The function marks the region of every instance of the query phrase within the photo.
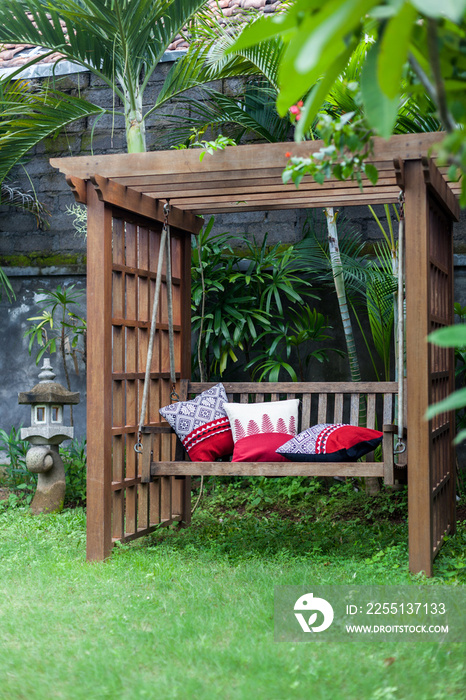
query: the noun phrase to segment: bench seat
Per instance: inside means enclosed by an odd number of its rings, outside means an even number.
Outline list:
[[[326,382],[283,383],[223,382],[229,400],[241,403],[275,401],[282,399],[300,398],[298,433],[317,423],[346,423],[359,426],[361,419],[367,428],[383,428],[382,461],[373,462],[373,453],[366,456],[367,461],[349,462],[191,462],[179,440],[166,422],[145,426],[142,437],[143,449],[141,481],[147,483],[160,477],[201,476],[266,476],[270,477],[299,476],[383,477],[386,484],[394,484],[394,470],[393,443],[396,427],[393,423],[395,404],[398,387],[396,382]],[[182,379],[179,389],[180,400],[187,400],[198,395],[216,383],[193,383]],[[174,459],[167,459],[167,438],[168,434],[170,442]],[[161,446],[165,438],[165,448]]]

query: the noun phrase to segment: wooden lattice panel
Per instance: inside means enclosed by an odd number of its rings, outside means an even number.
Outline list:
[[[431,422],[431,461],[430,482],[432,505],[432,546],[433,556],[437,553],[444,537],[455,528],[455,487],[454,458],[452,443],[455,433],[455,412],[445,412],[435,417]],[[452,224],[433,199],[429,196],[428,205],[430,295],[430,331],[453,324],[453,307],[452,284],[453,273],[452,256]],[[436,403],[450,394],[454,388],[454,355],[452,349],[430,346],[430,361],[431,403]]]
[[[112,361],[113,419],[112,423],[113,467],[112,481],[113,501],[112,536],[117,539],[126,540],[151,531],[161,520],[167,524],[182,517],[181,480],[167,479],[161,484],[140,484],[140,456],[135,452],[147,357],[162,225],[124,212],[118,212],[113,216],[112,309]],[[148,405],[145,424],[152,425],[160,422],[158,408],[169,403],[171,390],[169,356],[166,260],[162,272],[161,296],[158,310],[157,327],[151,364]],[[181,268],[184,247],[189,237],[178,232],[171,235],[173,312],[176,376],[179,381],[181,364],[181,319],[182,315]],[[174,458],[174,443],[171,435],[163,435],[155,448],[163,459]]]
[[[156,526],[189,519],[190,479],[163,478],[151,484],[141,483],[142,456],[135,452],[134,447],[138,439],[138,426],[143,393],[162,227],[163,212],[156,202],[137,194],[135,199],[127,189],[118,185],[109,187],[106,179],[94,178],[87,188],[89,219],[88,245],[89,353],[92,360],[88,376],[88,480],[90,497],[88,511],[88,558],[101,558],[110,552],[112,539],[126,541],[153,531]],[[176,379],[190,375],[190,234],[198,232],[203,222],[172,208],[170,212],[173,311]],[[166,260],[162,271],[161,290],[154,347],[149,376],[149,395],[144,424],[155,425],[160,423],[159,407],[170,403],[171,390],[169,352]],[[173,459],[176,453],[173,436],[162,434],[153,446],[158,458]]]

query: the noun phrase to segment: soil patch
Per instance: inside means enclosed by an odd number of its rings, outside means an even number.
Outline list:
[[[460,505],[462,506],[457,506],[456,513],[457,517],[457,521],[466,521],[466,505]]]

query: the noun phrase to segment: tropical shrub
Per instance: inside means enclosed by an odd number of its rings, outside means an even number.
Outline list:
[[[305,276],[305,267],[295,246],[268,245],[266,235],[260,245],[255,239],[251,240],[244,234],[239,236],[226,233],[210,236],[213,224],[212,218],[199,236],[199,246],[193,249],[192,272],[192,327],[198,338],[194,367],[204,379],[222,376],[230,364],[238,361],[240,351],[244,358],[246,367],[250,370],[264,359],[263,352],[273,344],[273,352],[268,356],[281,358],[281,350],[275,342],[274,329],[282,322],[282,335],[290,313],[296,313],[305,306],[305,299],[317,298]],[[319,318],[319,332],[322,331],[323,323]]]

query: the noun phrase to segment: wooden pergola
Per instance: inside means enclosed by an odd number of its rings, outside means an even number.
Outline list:
[[[141,483],[141,459],[134,451],[144,375],[164,202],[170,199],[171,213],[176,370],[178,379],[190,378],[190,287],[191,235],[199,233],[203,220],[196,215],[223,212],[397,203],[400,188],[404,190],[406,226],[406,328],[409,538],[410,570],[431,575],[433,560],[446,534],[455,532],[455,457],[452,445],[455,428],[454,414],[448,412],[427,423],[423,417],[428,406],[448,395],[454,388],[454,351],[431,346],[425,340],[430,331],[453,323],[453,269],[452,222],[459,219],[458,184],[449,183],[428,152],[439,139],[439,134],[397,135],[387,141],[376,139],[372,161],[379,169],[379,181],[375,186],[366,181],[362,192],[356,183],[330,180],[321,186],[308,179],[297,188],[283,184],[280,176],[286,162],[285,152],[306,156],[322,147],[322,142],[267,144],[230,147],[200,162],[198,150],[189,150],[52,159],[50,163],[64,173],[77,201],[88,205],[87,267],[88,345],[87,410],[88,473],[87,513],[88,559],[105,559],[116,540],[127,541],[152,532],[156,527],[187,519],[190,497],[190,477],[163,476],[151,483]],[[161,423],[158,409],[170,401],[167,306],[161,305],[150,377],[150,398],[147,421],[153,427]],[[174,460],[175,441],[161,429],[156,448],[161,460]]]

